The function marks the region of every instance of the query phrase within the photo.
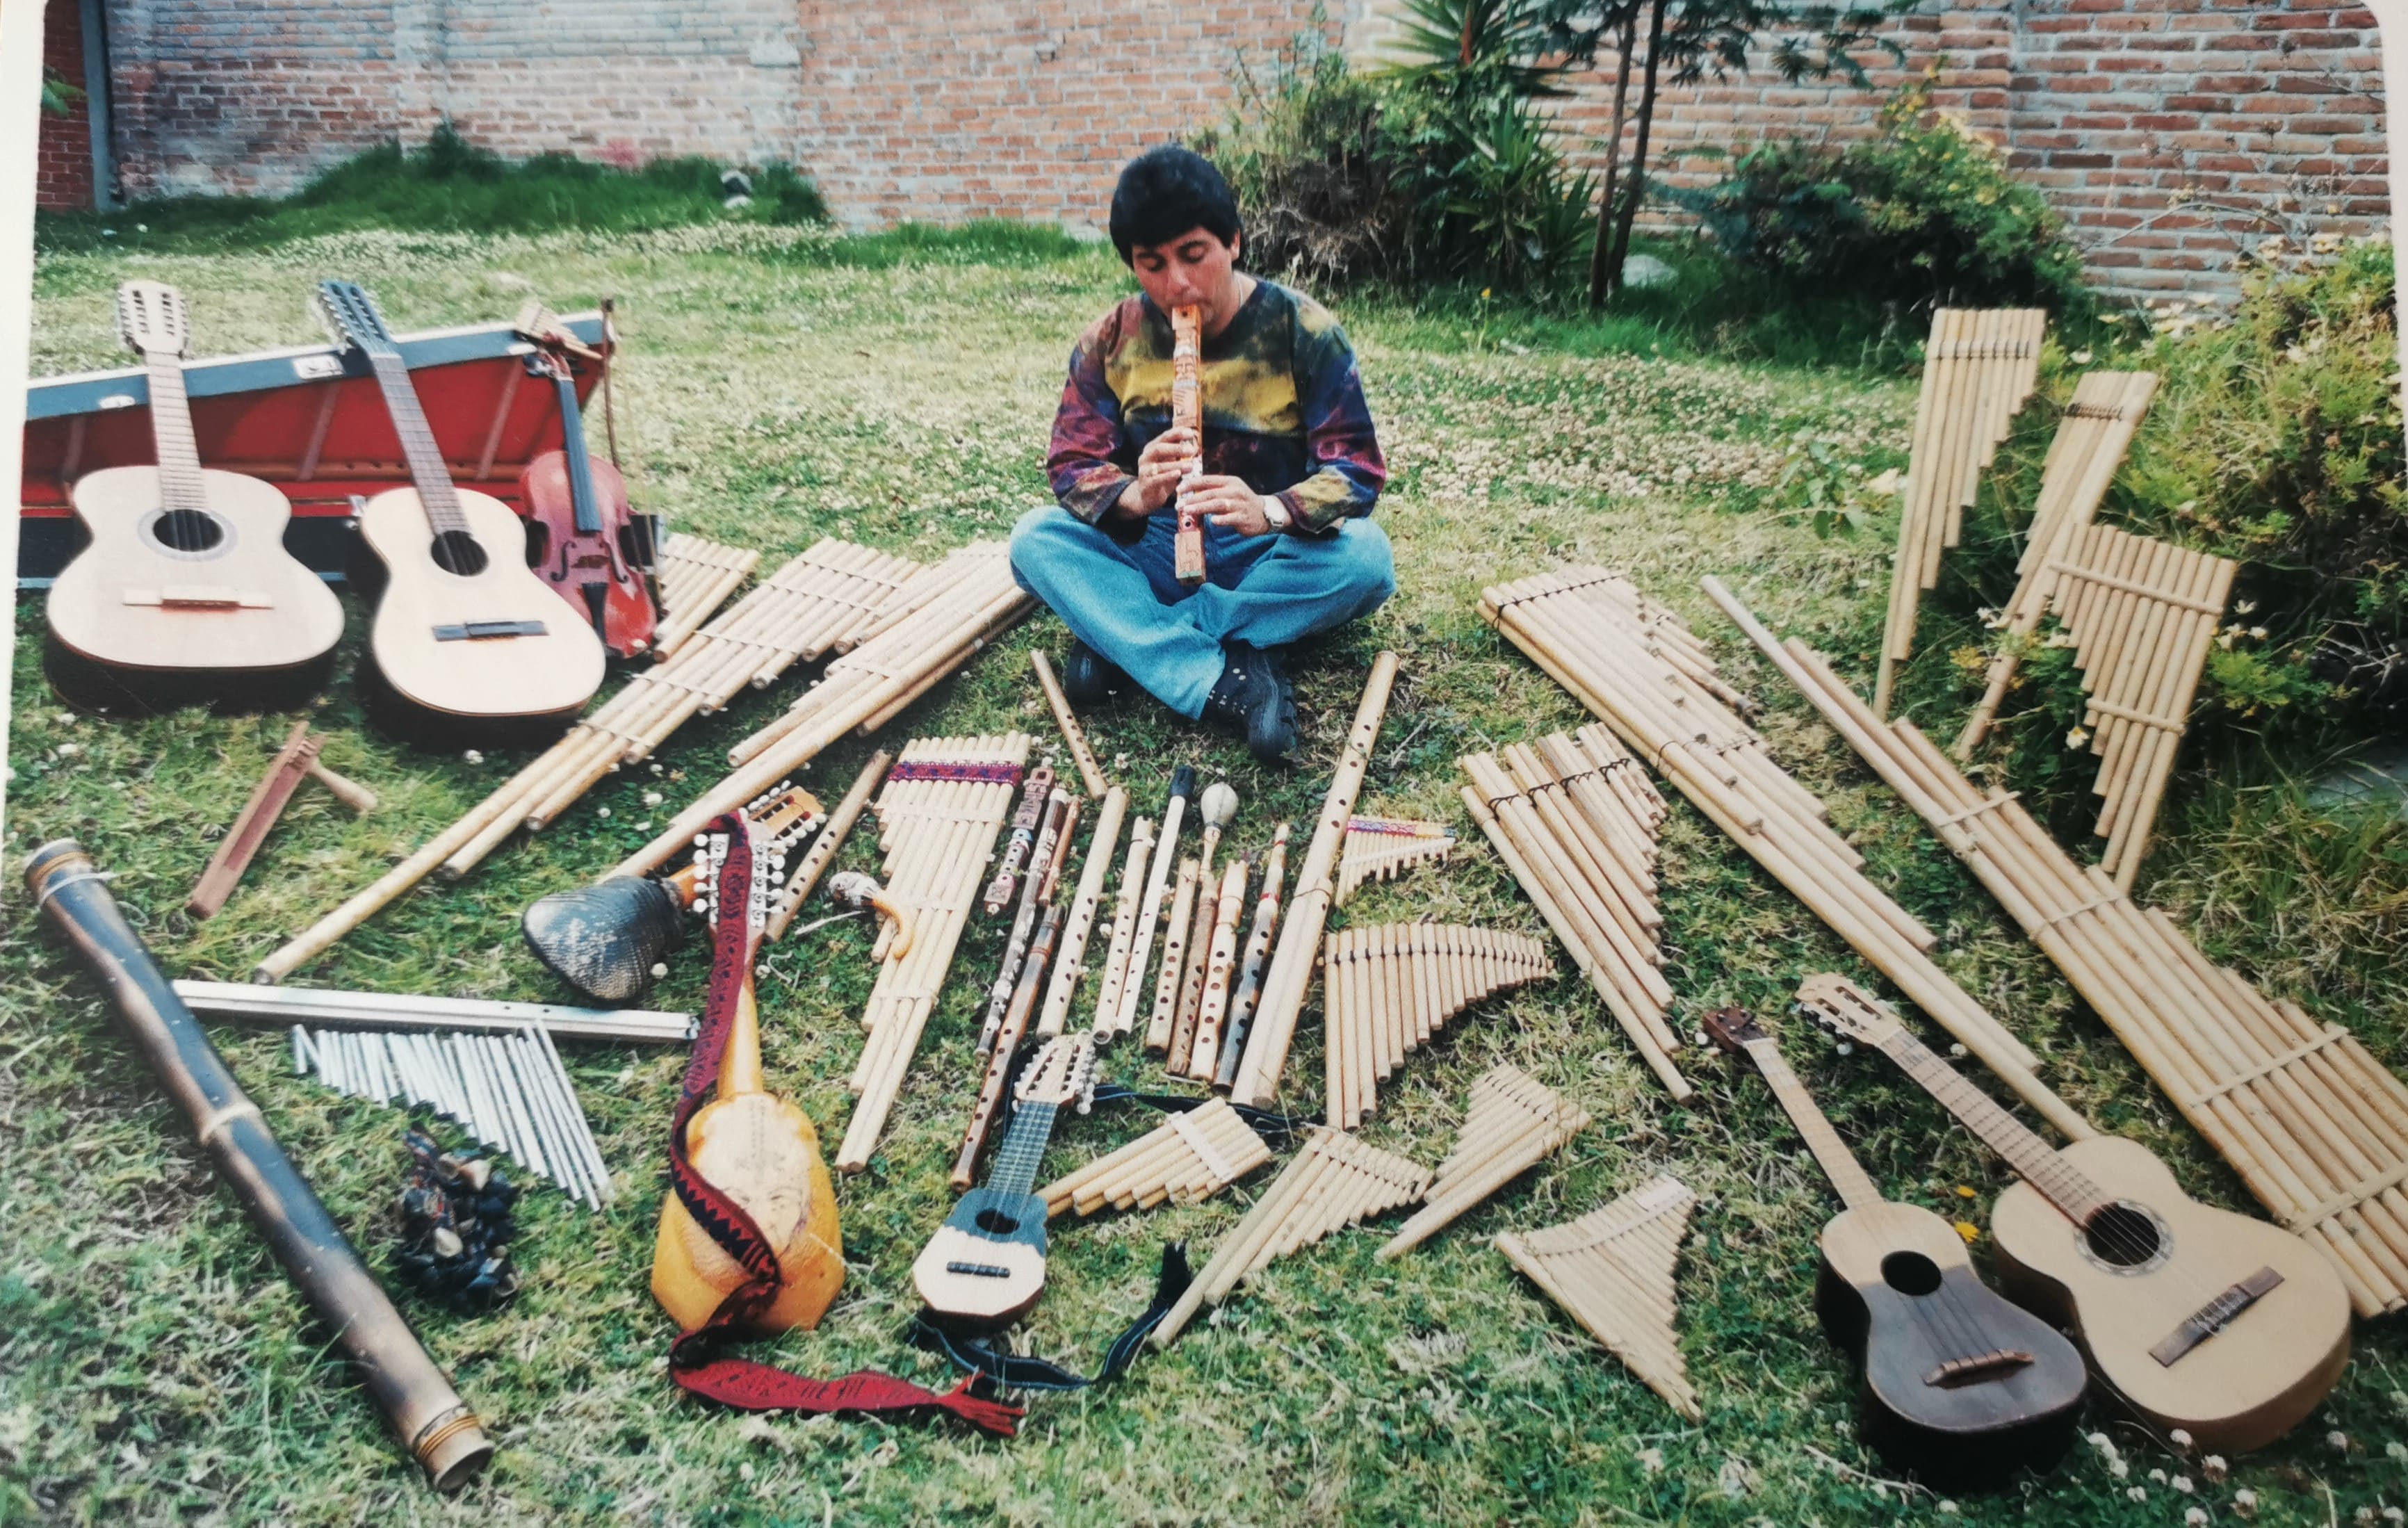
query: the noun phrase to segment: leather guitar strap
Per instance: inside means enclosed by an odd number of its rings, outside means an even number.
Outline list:
[[[939,1409],[996,1436],[1013,1436],[1021,1409],[973,1393],[975,1373],[943,1395],[886,1374],[863,1369],[827,1381],[718,1353],[723,1343],[742,1334],[780,1296],[783,1278],[774,1251],[750,1214],[699,1174],[687,1157],[686,1137],[691,1119],[714,1093],[730,1027],[747,974],[745,927],[752,888],[752,853],[742,818],[732,812],[715,821],[706,832],[727,835],[728,851],[712,890],[712,912],[718,926],[717,950],[702,1019],[669,1134],[671,1188],[700,1227],[749,1275],[702,1326],[679,1337],[669,1351],[669,1377],[682,1389],[742,1410],[868,1414]]]

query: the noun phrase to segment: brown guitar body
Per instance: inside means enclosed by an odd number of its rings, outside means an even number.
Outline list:
[[[2335,1384],[2348,1358],[2351,1311],[2345,1290],[2323,1254],[2274,1225],[2197,1203],[2183,1193],[2169,1168],[2137,1142],[2104,1135],[2061,1147],[2059,1154],[2129,1210],[2118,1219],[2147,1222],[2140,1246],[2155,1243],[2151,1256],[2132,1264],[2129,1239],[2105,1256],[2094,1249],[2099,1237],[2075,1226],[2028,1183],[2002,1192],[1991,1216],[2002,1285],[2019,1302],[2071,1324],[2100,1378],[2132,1407],[2162,1427],[2186,1429],[2201,1449],[2238,1452],[2268,1443],[2307,1417]],[[2151,1353],[2194,1311],[2268,1268],[2281,1280],[2169,1364]]]

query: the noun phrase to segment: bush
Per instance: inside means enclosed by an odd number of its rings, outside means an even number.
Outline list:
[[[1931,116],[1928,79],[1903,88],[1881,110],[1879,135],[1842,149],[1797,141],[1758,144],[1739,150],[1727,179],[1704,190],[1669,190],[1668,197],[1695,214],[1731,258],[1778,273],[1801,290],[1858,294],[1918,308],[1941,306],[2045,306],[2063,319],[2086,320],[2096,313],[2096,299],[2083,281],[2080,258],[2057,214],[2037,193],[2008,176],[2002,152],[1946,115]]]

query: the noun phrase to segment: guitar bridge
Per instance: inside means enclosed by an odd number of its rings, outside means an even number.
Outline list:
[[[1997,1349],[1981,1355],[1949,1360],[1942,1364],[1923,1378],[1928,1386],[1953,1389],[1993,1380],[2018,1371],[2035,1363],[2029,1351],[2015,1349]]]
[[[1002,1278],[1010,1277],[1010,1270],[995,1264],[950,1261],[944,1266],[948,1273],[975,1277]]]
[[[127,606],[198,609],[229,609],[273,608],[273,599],[264,593],[225,586],[203,585],[166,585],[155,589],[128,588],[122,591],[122,603]]]
[[[546,622],[538,620],[476,621],[453,624],[437,624],[431,629],[437,642],[491,639],[524,635],[544,635],[547,630]]]
[[[2150,1349],[2151,1356],[2163,1366],[2172,1367],[2176,1362],[2231,1322],[2238,1315],[2283,1283],[2283,1275],[2267,1265],[2219,1293],[2181,1322],[2170,1335]]]

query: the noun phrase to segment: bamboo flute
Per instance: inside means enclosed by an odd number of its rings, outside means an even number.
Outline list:
[[[1184,1067],[1173,1070],[1192,1080],[1210,1084],[1218,1068],[1220,1030],[1226,1017],[1233,968],[1237,954],[1238,923],[1242,911],[1248,873],[1245,860],[1235,856],[1224,875],[1218,895],[1205,964],[1198,1013]]]
[[[1180,486],[1202,470],[1201,346],[1201,314],[1197,305],[1173,307],[1170,313],[1173,345],[1171,357],[1170,427],[1191,431],[1196,436],[1195,449],[1187,455]],[[1175,507],[1174,575],[1179,582],[1191,587],[1202,584],[1207,577],[1203,517],[1182,503]]]
[[[1383,650],[1374,661],[1358,709],[1290,899],[1232,1091],[1233,1100],[1264,1108],[1273,1102],[1311,979],[1334,893],[1332,873],[1382,723],[1400,663],[1395,651]]]
[[[1128,795],[1123,788],[1111,786],[1105,793],[1065,926],[1051,982],[1036,1027],[1037,1034],[1049,1036],[1063,1033],[1078,984],[1087,971],[1083,962],[1100,904],[1104,881],[1110,868],[1126,810]]]
[[[1285,857],[1293,824],[1282,821],[1275,829],[1274,839],[1264,864],[1254,915],[1247,937],[1244,958],[1230,999],[1211,1085],[1220,1091],[1233,1087],[1268,963],[1281,910]]]
[[[1126,1032],[1120,1020],[1142,891],[1142,885],[1154,843],[1153,820],[1140,817],[1133,827],[1119,890],[1104,969],[1099,984],[1094,1024],[1099,1039],[1108,1040]]]
[[[994,877],[982,897],[984,912],[991,917],[999,913],[1014,895],[1021,872],[1034,850],[1039,830],[1046,815],[1055,779],[1049,764],[1040,764],[1025,778],[1019,801],[1010,826],[1010,835]]]
[[[1201,878],[1201,863],[1191,857],[1180,863],[1168,924],[1152,1014],[1142,1046],[1149,1053],[1168,1050],[1178,1001],[1183,961]]]
[[[951,1184],[958,1192],[968,1190],[975,1184],[977,1163],[1003,1099],[1014,1052],[1026,1035],[1062,926],[1063,907],[1056,904],[1047,906],[1030,945],[1024,968],[998,1029],[966,1131],[952,1171]]]
[[[1113,1022],[1114,1033],[1125,1034],[1134,1029],[1164,896],[1175,863],[1180,834],[1196,784],[1196,770],[1191,766],[1180,765],[1174,771],[1132,937],[1131,952],[1123,981],[1119,1009]]]
[[[974,1053],[982,1057],[994,1050],[1006,1009],[1010,1007],[1046,897],[1046,874],[1058,844],[1068,837],[1073,800],[1067,793],[1052,787],[1052,771],[1040,765],[1049,788],[1042,824],[1036,835],[1017,912],[996,982],[992,985]],[[995,888],[991,884],[987,891],[991,899]],[[1000,904],[990,902],[991,909]]]
[[[1088,794],[1100,800],[1110,788],[1085,735],[1072,710],[1046,653],[1032,648],[1030,654],[1032,667]]]

